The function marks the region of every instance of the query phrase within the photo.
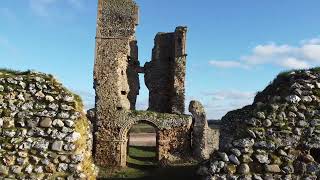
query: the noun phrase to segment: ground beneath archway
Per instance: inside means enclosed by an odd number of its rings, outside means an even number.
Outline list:
[[[104,180],[119,180],[123,179],[140,180],[153,180],[176,179],[191,180],[200,179],[195,175],[196,169],[196,162],[192,162],[173,166],[164,168],[159,167],[157,162],[155,158],[156,157],[155,150],[155,138],[154,134],[150,133],[132,133],[130,139],[129,145],[128,166],[127,168],[117,169],[113,169],[101,168],[100,170],[99,179]]]

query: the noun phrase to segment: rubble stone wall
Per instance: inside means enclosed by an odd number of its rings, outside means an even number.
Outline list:
[[[220,121],[213,125],[212,126],[212,123],[208,129],[207,136],[207,150],[209,155],[213,153],[214,152],[219,149],[220,143],[220,136],[221,132],[220,127]]]
[[[92,139],[89,122],[85,116],[80,98],[66,89],[56,80],[50,75],[33,72],[16,72],[5,70],[0,70],[0,178],[19,179],[64,179],[68,178],[75,179],[95,179],[94,166],[91,160],[91,151]]]
[[[156,129],[157,133],[157,159],[160,161],[164,159],[170,162],[174,162],[182,159],[186,159],[190,157],[191,153],[191,135],[192,117],[185,115],[179,115],[159,113],[146,111],[130,111],[121,122],[119,120],[119,127],[121,127],[119,141],[122,142],[121,153],[121,166],[126,166],[127,151],[128,133],[132,126],[135,124],[143,122],[152,125]]]
[[[294,179],[292,180],[305,179],[315,180],[320,178],[320,161],[319,157],[320,149],[320,113],[319,109],[320,105],[320,72],[319,68],[307,70],[300,70],[282,73],[263,91],[258,93],[253,104],[238,110],[230,112],[222,119],[220,149],[212,155],[212,159],[204,162],[199,171],[206,179],[254,179],[258,180],[263,179]]]

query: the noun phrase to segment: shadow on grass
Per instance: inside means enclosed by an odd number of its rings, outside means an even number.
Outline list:
[[[195,174],[196,170],[197,169],[193,166],[175,166],[173,167],[162,168],[150,169],[147,173],[146,171],[146,176],[142,177],[132,178],[129,177],[125,178],[101,178],[101,180],[123,180],[127,179],[138,180],[197,180],[201,178]]]
[[[140,161],[151,162],[156,163],[157,161],[155,157],[146,157],[132,156],[131,154],[130,158]]]
[[[157,165],[143,165],[131,163],[127,163],[127,166],[130,168],[142,170],[148,171],[149,170],[156,169],[157,167]]]
[[[155,147],[144,147],[130,146],[128,156],[128,167],[116,170],[112,170],[110,174],[106,168],[105,170],[102,168],[100,173],[104,174],[98,179],[105,180],[123,180],[127,179],[136,180],[197,180],[201,178],[195,175],[196,170],[196,166],[192,165],[182,165],[172,166],[164,168],[159,167],[156,158]],[[110,176],[112,178],[106,178]]]
[[[129,150],[129,155],[132,155],[133,154],[137,156],[144,157],[145,154],[141,154],[142,152],[145,153],[150,153],[155,154],[156,152],[156,147],[154,146],[134,146],[130,145]]]

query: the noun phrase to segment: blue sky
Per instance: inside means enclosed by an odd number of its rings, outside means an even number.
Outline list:
[[[205,105],[209,118],[220,118],[227,112],[251,103],[256,92],[261,90],[280,72],[288,69],[313,67],[320,64],[320,23],[319,0],[260,0],[202,0],[198,1],[190,0],[137,0],[140,7],[140,24],[137,30],[137,35],[140,51],[139,57],[142,65],[150,59],[154,36],[158,32],[173,31],[177,25],[188,25],[187,100],[198,99]],[[53,74],[69,88],[82,96],[87,107],[92,107],[94,103],[94,92],[92,88],[92,76],[94,57],[97,0],[2,0],[0,7],[0,57],[1,67],[20,70],[33,69]],[[146,107],[148,97],[147,90],[143,84],[138,101],[138,105],[141,110]]]

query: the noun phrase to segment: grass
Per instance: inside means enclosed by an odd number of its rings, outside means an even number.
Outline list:
[[[195,180],[200,178],[195,175],[196,170],[196,166],[193,164],[184,164],[172,166],[164,168],[160,168],[157,163],[156,158],[155,147],[141,147],[131,146],[129,148],[128,163],[128,167],[119,169],[100,168],[99,179],[104,180],[119,180],[123,179],[146,180],[176,180],[180,179],[187,180]]]
[[[301,72],[309,70],[310,71],[316,73],[320,73],[320,67],[314,67],[316,68],[306,69],[298,69],[286,71],[284,71],[280,73],[279,74],[277,77],[287,77],[293,72]]]
[[[13,69],[0,68],[0,72],[6,74],[22,75],[25,75],[30,74],[31,70],[26,71],[22,72],[24,71],[11,70]]]
[[[156,158],[156,152],[155,154],[156,148],[157,147],[144,147],[134,146],[130,146],[129,149],[129,157],[133,157],[150,158]]]

